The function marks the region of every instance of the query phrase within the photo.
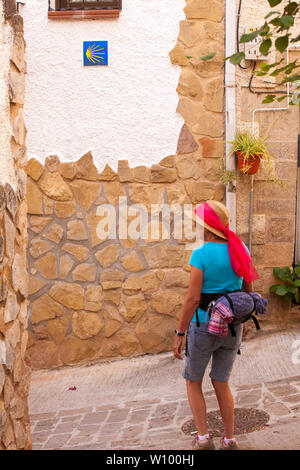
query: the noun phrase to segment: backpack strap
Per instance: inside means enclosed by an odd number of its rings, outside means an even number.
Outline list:
[[[235,337],[236,337],[236,333],[234,327],[230,322],[228,325],[228,326],[232,336]]]
[[[198,312],[198,308],[197,306],[196,313],[196,321],[197,327],[200,327],[200,324]]]
[[[234,308],[232,300],[229,296],[228,294],[223,294],[224,296],[228,301],[230,305],[230,307],[232,311],[232,312],[234,316]]]
[[[256,317],[253,315],[251,315],[251,317],[255,325],[256,329],[256,330],[260,330],[260,326],[258,321]]]

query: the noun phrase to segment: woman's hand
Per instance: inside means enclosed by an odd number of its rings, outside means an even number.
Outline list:
[[[183,356],[182,358],[181,353],[182,343],[183,337],[179,336],[176,333],[173,345],[173,349],[174,357],[178,359],[183,360]]]

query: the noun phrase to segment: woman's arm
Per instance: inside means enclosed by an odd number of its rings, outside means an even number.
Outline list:
[[[203,271],[193,266],[192,265],[190,275],[190,281],[188,291],[183,305],[178,324],[177,329],[179,332],[184,333],[187,329],[194,314],[199,304],[201,296],[202,285],[203,279]],[[181,354],[182,337],[176,335],[175,338],[173,348],[174,354],[177,359],[182,359]]]
[[[247,292],[254,292],[253,281],[252,281],[249,283],[248,283],[243,280],[242,289]]]

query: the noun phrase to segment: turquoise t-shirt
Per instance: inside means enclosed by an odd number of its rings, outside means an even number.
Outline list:
[[[211,242],[206,242],[205,244],[193,250],[189,262],[190,265],[202,270],[203,272],[203,276],[202,293],[219,293],[228,292],[241,289],[243,281],[243,277],[238,277],[231,267],[227,243]],[[206,311],[198,308],[199,322],[209,322],[209,317]],[[196,322],[196,312],[192,319],[192,322]]]

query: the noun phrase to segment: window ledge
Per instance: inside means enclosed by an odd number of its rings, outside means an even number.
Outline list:
[[[119,18],[121,10],[117,9],[118,10],[79,10],[67,11],[69,10],[61,11],[48,11],[48,18],[53,19],[66,19],[70,20],[79,19],[88,19],[111,18]]]

